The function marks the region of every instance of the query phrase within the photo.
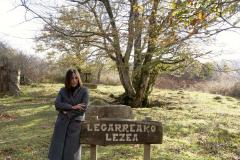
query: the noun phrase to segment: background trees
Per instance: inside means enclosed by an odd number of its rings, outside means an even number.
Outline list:
[[[43,59],[36,56],[31,55],[27,55],[13,48],[7,44],[3,42],[0,42],[0,58],[4,56],[9,58],[9,59],[14,65],[20,69],[21,73],[21,81],[22,83],[39,82],[46,80],[48,76],[49,70],[48,63]]]

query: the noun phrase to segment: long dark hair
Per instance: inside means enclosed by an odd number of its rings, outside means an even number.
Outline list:
[[[78,78],[78,85],[76,86],[81,87],[82,87],[83,83],[82,85],[82,80],[81,80],[79,72],[75,69],[70,69],[66,72],[65,81],[65,88],[68,90],[70,90],[71,86],[71,81],[73,74],[77,74],[76,75]]]

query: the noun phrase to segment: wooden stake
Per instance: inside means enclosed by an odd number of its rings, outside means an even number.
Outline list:
[[[151,158],[151,154],[150,156],[151,152],[151,148],[150,144],[144,144],[144,160],[150,160]],[[145,117],[145,121],[151,121],[152,120],[151,117]]]
[[[90,145],[90,160],[97,160],[97,146],[95,145]]]
[[[144,144],[144,160],[150,160],[151,158],[150,154],[151,148],[150,144]]]

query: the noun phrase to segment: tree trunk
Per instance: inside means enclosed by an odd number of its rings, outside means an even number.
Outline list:
[[[122,62],[122,64],[120,64],[117,62],[116,61],[118,70],[121,83],[123,86],[125,90],[125,93],[130,97],[128,98],[133,98],[135,96],[135,92],[131,81],[128,67],[124,66]]]
[[[137,87],[135,88],[136,92],[136,94],[134,100],[133,106],[138,107],[142,107],[147,104],[144,104],[142,103],[148,101],[148,96],[146,96],[146,92],[147,90],[150,77],[150,69],[151,69],[148,65],[147,63],[150,62],[150,61],[152,57],[150,53],[149,55],[147,55],[143,64],[143,68],[142,66],[141,71],[140,77],[136,76],[134,81],[137,82]]]
[[[99,84],[101,79],[101,75],[104,65],[103,64],[99,64],[99,66],[97,72],[97,84]]]
[[[151,83],[153,79],[150,78],[152,78],[150,75],[152,68],[150,64],[151,61],[154,53],[157,47],[156,46],[156,41],[155,41],[157,38],[159,33],[156,32],[156,25],[157,27],[156,18],[157,9],[159,2],[159,0],[154,0],[153,3],[153,5],[151,15],[149,19],[149,28],[148,32],[149,34],[148,42],[148,46],[147,53],[144,58],[143,65],[140,70],[140,74],[136,74],[139,75],[140,75],[140,77],[136,76],[134,81],[137,82],[135,88],[136,94],[134,100],[134,104],[133,102],[132,106],[137,107],[142,107],[147,105],[148,103],[148,97],[150,93],[150,81]],[[135,48],[136,51],[140,49],[139,48]],[[139,69],[137,69],[136,71],[137,73]]]
[[[155,39],[156,39],[158,35],[156,32],[156,16],[157,8],[160,0],[154,0],[153,2],[152,11],[151,15],[149,19],[148,39],[148,47],[147,52],[143,57],[141,48],[142,30],[142,23],[140,18],[140,14],[136,12],[131,15],[134,15],[134,20],[135,24],[134,27],[135,31],[134,35],[134,68],[131,80],[130,76],[129,69],[129,62],[125,60],[129,60],[128,55],[130,52],[126,52],[129,53],[124,55],[127,56],[127,58],[122,55],[118,30],[116,26],[115,20],[113,16],[112,9],[108,0],[103,1],[107,12],[111,21],[110,23],[112,27],[113,39],[113,47],[115,51],[116,58],[115,62],[118,69],[120,80],[125,90],[123,97],[124,104],[129,105],[133,107],[142,107],[148,103],[149,87],[149,82],[151,69],[149,65],[152,59],[153,53],[156,49],[156,43]],[[136,5],[138,1],[133,1],[130,5]],[[129,28],[131,32],[133,34],[132,28]],[[130,44],[128,48],[132,48]],[[130,38],[130,42],[132,42]],[[128,26],[131,27],[132,25]]]

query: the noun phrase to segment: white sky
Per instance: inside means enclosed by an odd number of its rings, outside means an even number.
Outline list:
[[[25,10],[22,6],[15,9],[14,8],[19,0],[0,0],[0,18],[1,22],[0,27],[0,40],[8,43],[14,48],[18,49],[28,54],[35,54],[34,49],[33,49],[35,45],[33,40],[34,36],[38,33],[41,28],[43,24],[36,20],[25,22]],[[204,50],[212,50],[216,53],[221,53],[222,55],[213,59],[217,60],[224,59],[232,60],[236,60],[236,59],[240,60],[240,28],[238,33],[229,31],[220,33],[216,37],[216,42],[209,44],[209,46],[205,45],[201,46]]]
[[[25,11],[23,7],[19,7],[15,9],[14,10],[15,5],[16,7],[15,0],[0,0],[0,23],[1,21],[0,30],[0,40],[5,42],[11,45],[11,47],[21,50],[26,53],[29,54],[34,54],[34,48],[33,50],[34,44],[33,39],[35,34],[41,29],[42,25],[39,21],[33,20],[34,21],[25,22]]]

